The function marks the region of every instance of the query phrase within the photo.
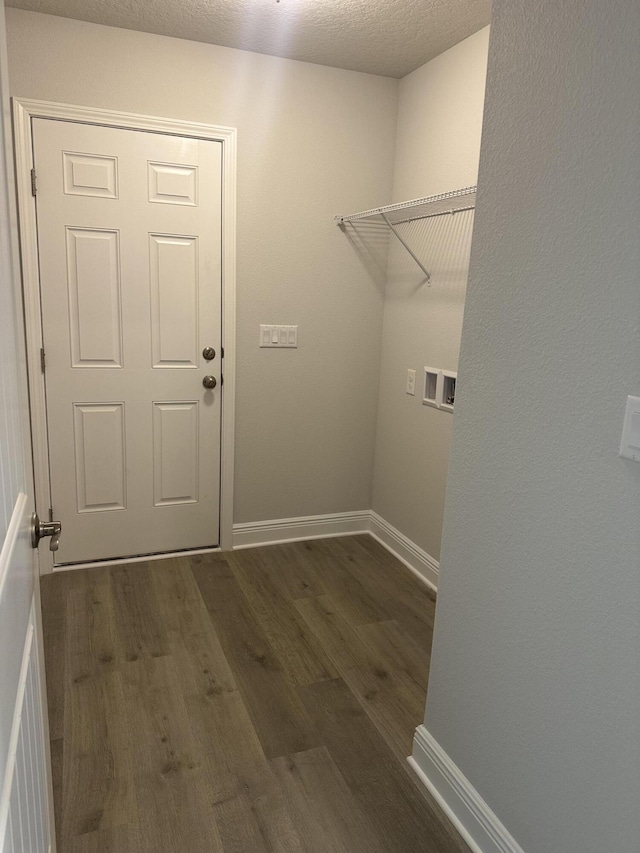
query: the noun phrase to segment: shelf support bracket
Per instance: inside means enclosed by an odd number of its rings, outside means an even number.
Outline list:
[[[430,284],[431,277],[429,272],[411,249],[385,214],[381,212],[381,216],[391,231],[410,255],[426,276],[427,283]]]

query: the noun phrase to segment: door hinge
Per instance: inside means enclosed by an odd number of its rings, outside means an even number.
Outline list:
[[[224,358],[224,347],[221,347],[221,357]]]
[[[51,507],[49,507],[49,522],[53,522],[54,518],[53,513],[53,508]]]
[[[31,168],[31,188],[32,196],[36,197],[37,193],[37,179],[36,172],[35,168]]]
[[[224,384],[224,377],[221,373],[220,379],[220,383],[222,387]]]
[[[46,362],[45,351],[44,347],[40,347],[40,354],[41,370],[44,375],[46,368]]]

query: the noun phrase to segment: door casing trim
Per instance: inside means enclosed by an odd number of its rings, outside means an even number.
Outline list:
[[[123,112],[29,99],[12,98],[14,138],[26,338],[36,506],[42,518],[47,516],[50,498],[49,460],[46,424],[46,403],[44,377],[41,370],[40,351],[42,344],[42,314],[40,296],[36,212],[31,183],[31,171],[33,167],[32,118],[41,118],[182,136],[220,142],[222,146],[222,345],[224,349],[224,387],[222,399],[221,439],[220,549],[232,550],[233,536],[236,331],[236,207],[237,130],[232,128]],[[48,558],[40,554],[41,573],[50,573],[54,567],[54,556],[47,551]]]

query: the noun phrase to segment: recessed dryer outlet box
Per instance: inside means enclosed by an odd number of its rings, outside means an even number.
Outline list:
[[[442,379],[442,371],[434,368],[424,367],[424,387],[423,404],[438,408],[440,404]]]
[[[457,376],[456,372],[442,370],[442,388],[440,400],[440,408],[450,412],[454,410]]]

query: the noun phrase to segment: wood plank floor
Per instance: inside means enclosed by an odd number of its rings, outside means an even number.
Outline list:
[[[43,578],[42,590],[58,853],[293,853],[469,853],[466,847],[416,781],[406,763],[414,730],[423,717],[435,602],[424,586],[369,536],[353,536],[196,557],[58,573]]]

